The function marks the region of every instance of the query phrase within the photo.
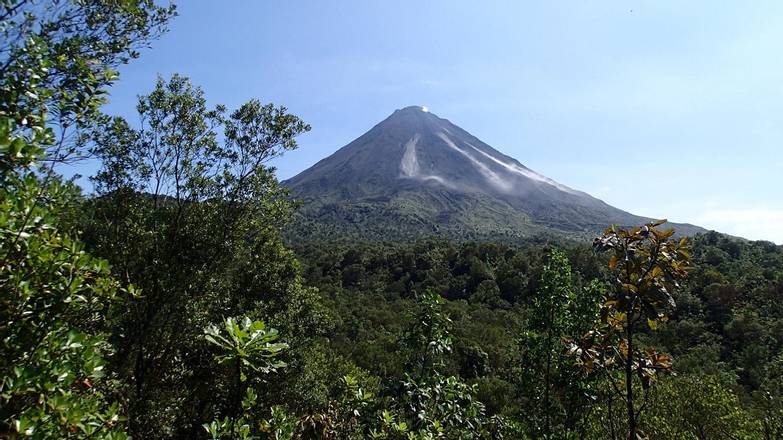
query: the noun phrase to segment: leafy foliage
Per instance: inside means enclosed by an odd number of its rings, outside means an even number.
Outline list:
[[[671,228],[661,231],[656,228],[666,221],[662,220],[629,230],[618,229],[613,226],[593,243],[597,250],[612,252],[607,265],[609,272],[607,277],[612,289],[603,306],[600,323],[582,338],[581,343],[572,347],[572,351],[587,371],[603,367],[610,375],[609,381],[627,408],[628,438],[646,438],[638,427],[638,418],[645,406],[650,386],[660,372],[669,372],[672,366],[671,357],[652,348],[642,349],[634,340],[638,325],[645,321],[651,330],[655,330],[659,322],[666,320],[666,307],[674,308],[675,304],[672,294],[679,288],[679,281],[685,277],[690,258],[686,237],[677,241],[671,240],[675,230]],[[638,379],[644,392],[645,403],[637,407],[634,396],[635,390],[634,383]],[[614,369],[623,373],[622,387],[618,387],[611,376]]]
[[[237,406],[230,384],[224,388],[222,379],[212,374],[210,354],[199,345],[202,329],[225,316],[242,315],[274,324],[301,343],[325,329],[325,319],[318,309],[316,292],[302,287],[292,254],[283,247],[279,235],[292,207],[265,161],[296,146],[294,137],[310,128],[283,108],[251,101],[227,115],[224,107],[208,108],[203,92],[183,76],[175,75],[168,82],[160,78],[151,94],[138,97],[139,127],[134,127],[123,118],[105,116],[97,119],[83,139],[102,165],[94,180],[99,196],[88,203],[84,239],[96,253],[114,261],[114,273],[143,288],[144,295],[129,302],[123,313],[113,317],[116,326],[114,342],[120,351],[114,366],[126,383],[133,436],[195,435],[224,405]],[[190,402],[189,407],[177,404],[182,401]]]
[[[565,252],[553,248],[546,253],[537,289],[533,294],[529,309],[529,322],[519,341],[521,354],[520,382],[528,391],[531,405],[537,410],[527,412],[526,421],[533,437],[553,438],[553,424],[567,436],[578,431],[580,425],[589,413],[590,405],[595,397],[594,386],[595,378],[585,374],[577,367],[567,352],[566,342],[583,333],[598,318],[598,304],[602,286],[598,283],[593,283],[585,287],[582,292],[575,292],[570,263]]]
[[[81,154],[74,143],[69,143],[73,130],[90,122],[105,101],[106,88],[118,79],[116,68],[139,56],[139,50],[165,32],[168,21],[176,12],[174,6],[157,6],[153,0],[114,1],[96,0],[79,1],[65,0],[51,0],[43,3],[29,0],[3,0],[0,6],[0,114],[10,117],[21,132],[33,131],[46,125],[57,135],[48,145],[38,145],[48,151],[45,161],[62,161]]]
[[[229,408],[229,413],[222,420],[203,425],[213,440],[225,438],[249,440],[258,437],[259,433],[265,430],[260,423],[253,423],[254,415],[257,411],[257,395],[252,388],[247,387],[248,375],[257,376],[271,373],[285,366],[284,362],[274,359],[284,350],[289,348],[287,344],[274,342],[279,338],[277,330],[267,328],[263,321],[252,321],[246,317],[240,320],[229,318],[225,319],[223,331],[213,323],[204,330],[204,339],[221,351],[214,356],[217,362],[228,366],[233,377],[233,397],[235,405]]]
[[[758,424],[740,404],[739,400],[719,377],[705,376],[707,377],[692,376],[683,378],[674,377],[662,383],[644,423],[647,431],[652,438],[703,439],[739,439],[758,438],[759,428]]]
[[[0,142],[0,254],[0,301],[2,305],[0,333],[4,355],[0,364],[3,380],[0,390],[0,428],[3,436],[38,438],[125,438],[120,405],[114,397],[115,384],[107,379],[105,357],[113,352],[105,337],[105,315],[118,298],[134,294],[132,287],[126,293],[110,275],[108,263],[89,255],[62,224],[62,214],[78,195],[73,186],[62,183],[39,163],[61,160],[73,152],[66,145],[66,129],[84,123],[104,100],[105,88],[117,78],[112,68],[134,56],[136,49],[160,33],[174,10],[156,7],[152,2],[57,1],[43,6],[27,1],[5,1],[0,4]]]
[[[278,355],[289,346],[284,343],[273,343],[278,337],[278,332],[274,329],[267,330],[265,324],[261,321],[252,321],[246,317],[240,322],[233,318],[227,318],[224,323],[224,333],[215,325],[208,326],[205,330],[205,339],[212,344],[220,348],[224,352],[214,357],[220,364],[236,364],[240,372],[239,379],[243,382],[247,380],[245,370],[249,369],[256,373],[265,374],[285,366],[284,362],[271,362],[270,360]]]
[[[0,311],[0,339],[3,351],[0,368],[3,379],[0,390],[0,430],[33,438],[125,438],[118,402],[111,402],[112,383],[106,380],[105,359],[111,349],[102,333],[104,316],[111,305],[125,294],[118,282],[110,277],[108,263],[84,252],[83,246],[57,227],[58,219],[55,213],[72,195],[72,189],[57,182],[42,182],[21,163],[31,165],[40,149],[14,133],[14,121],[0,116],[1,163],[17,165],[2,171],[0,195]],[[47,137],[38,137],[38,142],[45,141]],[[39,202],[45,196],[46,204]]]
[[[495,238],[485,234],[496,204],[475,200],[476,210],[457,212],[447,228],[462,242],[404,241],[429,235],[409,226],[432,213],[432,204],[408,192],[395,199],[397,212],[380,212],[373,206],[337,207],[327,200],[315,205],[323,220],[308,225],[300,220],[288,231],[326,237],[331,241],[295,241],[296,251],[286,249],[281,236],[297,206],[278,183],[267,161],[296,147],[296,137],[310,128],[284,108],[252,100],[234,110],[208,106],[203,91],[181,75],[158,79],[154,90],[138,99],[138,122],[99,114],[106,90],[116,79],[116,69],[163,32],[175,9],[147,1],[0,1],[0,258],[0,373],[0,436],[14,438],[76,438],[409,439],[517,438],[616,439],[625,437],[777,440],[783,433],[783,247],[707,233],[694,237],[692,246],[654,223],[629,230],[609,228],[592,249],[567,241],[563,250],[551,249],[554,239],[527,218],[505,216],[504,244],[464,240]],[[58,178],[53,164],[93,153],[100,164],[94,197],[83,198],[74,186]],[[332,219],[347,217],[368,232],[328,227]],[[352,242],[359,235],[396,242]]]
[[[448,299],[442,306],[451,318],[451,352],[442,361],[445,376],[454,375],[478,386],[477,397],[489,415],[500,414],[522,423],[526,431],[534,434],[544,420],[541,410],[545,350],[539,351],[530,343],[544,340],[540,324],[541,315],[532,304],[544,289],[544,266],[550,261],[541,245],[512,246],[490,243],[450,243],[429,241],[407,244],[335,246],[331,243],[303,243],[297,250],[308,283],[319,287],[338,322],[327,344],[376,378],[403,377],[410,364],[407,357],[399,356],[398,336],[409,327],[402,317],[409,316],[415,292],[430,289]],[[720,384],[740,399],[740,405],[748,416],[759,420],[767,402],[777,402],[775,392],[769,401],[756,384],[769,382],[767,369],[780,349],[780,315],[778,304],[783,248],[762,242],[743,242],[713,233],[694,237],[689,275],[672,294],[679,307],[666,310],[667,321],[660,320],[654,332],[644,320],[640,322],[634,339],[643,354],[649,346],[672,355],[672,367],[679,376],[729,374]],[[571,360],[563,358],[563,378],[564,388],[553,386],[552,405],[571,402],[584,406],[576,421],[553,412],[552,429],[557,437],[570,431],[584,438],[622,438],[627,422],[626,410],[605,374],[577,375]],[[565,332],[577,340],[594,327],[598,310],[610,293],[608,284],[600,280],[610,257],[594,253],[584,246],[564,249],[571,268],[570,290],[576,302],[558,312],[569,316]],[[724,305],[710,297],[709,284],[717,282],[745,294]],[[504,303],[480,300],[473,293],[489,281],[497,285]],[[714,249],[734,249],[717,267],[704,260]],[[645,412],[653,413],[662,402],[651,388]],[[641,417],[641,427],[651,437],[656,431],[646,423],[647,415]],[[643,398],[642,382],[635,378],[635,397]],[[761,347],[743,355],[743,345]],[[359,273],[346,284],[345,272]],[[553,359],[560,362],[559,351],[554,350]],[[539,414],[538,422],[531,421],[532,414]],[[558,270],[559,264],[550,264],[551,270]],[[723,315],[711,314],[720,307]],[[765,438],[754,432],[751,438]],[[564,342],[555,338],[556,346]]]

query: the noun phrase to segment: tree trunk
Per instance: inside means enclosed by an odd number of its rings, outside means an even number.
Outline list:
[[[636,418],[634,406],[633,391],[633,377],[632,364],[633,342],[633,333],[631,316],[627,316],[628,324],[626,328],[627,350],[625,367],[626,391],[626,403],[628,422],[628,428],[629,432],[628,439],[635,440],[637,428],[636,425]]]
[[[242,410],[241,379],[242,372],[241,367],[241,359],[237,358],[235,366],[235,381],[231,405],[232,406],[231,425],[231,438],[232,440],[236,438],[236,420],[239,416]]]
[[[612,406],[613,402],[613,392],[610,388],[608,391],[608,402],[607,409],[608,415],[607,420],[609,424],[611,437],[612,440],[616,440],[615,426],[614,421]]]
[[[552,352],[552,342],[551,344],[552,334],[553,312],[554,305],[550,304],[549,322],[547,324],[547,353],[545,379],[545,435],[548,440],[551,436],[551,417],[550,392]]]

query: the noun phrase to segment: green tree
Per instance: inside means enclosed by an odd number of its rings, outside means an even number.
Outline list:
[[[756,410],[760,417],[762,426],[762,431],[764,440],[769,440],[783,438],[783,353],[774,360],[766,365],[766,375],[764,383],[760,389],[756,392]]]
[[[533,302],[530,315],[538,318],[538,323],[545,335],[544,347],[545,353],[544,388],[545,438],[550,438],[552,433],[551,426],[551,419],[553,410],[551,402],[551,394],[553,367],[553,355],[556,356],[562,351],[555,347],[556,340],[561,338],[568,319],[566,311],[570,303],[574,302],[570,265],[565,254],[556,250],[552,250],[549,255],[549,259],[543,269],[539,291]]]
[[[530,427],[536,431],[534,435],[546,438],[569,438],[579,427],[579,420],[587,414],[592,392],[590,388],[591,377],[584,375],[567,353],[566,341],[576,338],[597,318],[598,307],[597,298],[598,284],[590,284],[584,293],[576,294],[571,266],[564,251],[552,248],[546,254],[537,289],[534,293],[527,312],[530,316],[527,328],[520,341],[523,355],[521,369],[524,373],[523,384],[527,392],[535,394],[532,406],[527,412],[536,416],[530,418]]]
[[[4,347],[0,368],[3,379],[0,389],[0,429],[2,437],[57,438],[125,438],[124,425],[113,382],[106,377],[105,357],[113,353],[103,334],[105,313],[119,297],[128,296],[110,276],[107,263],[86,253],[62,221],[63,214],[79,195],[72,185],[62,184],[53,172],[53,164],[75,153],[67,133],[90,119],[102,102],[107,87],[117,78],[114,68],[136,56],[138,50],[161,33],[175,9],[158,7],[152,1],[61,1],[41,2],[8,0],[0,2],[0,188],[0,322],[0,339]]]
[[[112,381],[106,380],[105,357],[112,352],[104,334],[103,316],[115,300],[124,294],[116,280],[110,278],[108,264],[85,253],[82,245],[58,228],[57,210],[73,196],[73,188],[55,181],[43,184],[30,168],[51,139],[49,132],[41,127],[30,140],[19,136],[13,120],[0,115],[0,216],[0,339],[3,355],[0,359],[0,436],[43,439],[52,438],[125,438],[120,407],[110,396],[114,392]],[[45,193],[46,205],[39,201]]]
[[[94,180],[98,197],[89,202],[84,238],[97,254],[112,260],[114,274],[141,287],[145,295],[129,300],[123,313],[115,316],[115,341],[119,350],[115,367],[126,381],[132,434],[139,437],[194,436],[219,408],[214,393],[231,393],[213,373],[209,354],[198,343],[201,328],[226,316],[246,315],[255,320],[263,320],[286,332],[299,347],[327,328],[316,290],[303,288],[294,255],[282,245],[280,230],[289,217],[293,206],[266,163],[269,159],[296,147],[295,137],[310,128],[284,108],[252,100],[229,113],[222,105],[209,109],[202,90],[177,74],[168,81],[159,78],[154,90],[138,101],[139,124],[135,127],[123,118],[101,117],[82,138],[102,164]],[[281,379],[279,393],[289,390]],[[291,403],[306,404],[295,397]]]
[[[721,378],[713,377],[685,376],[687,377],[673,377],[663,381],[652,400],[643,423],[646,431],[653,438],[668,438],[702,440],[759,439],[759,425],[741,405],[738,398]]]
[[[417,299],[417,307],[410,317],[410,324],[404,335],[403,344],[410,354],[409,369],[401,383],[394,387],[392,411],[381,414],[381,433],[387,433],[382,438],[394,438],[401,433],[420,436],[412,438],[434,438],[441,437],[457,439],[486,438],[490,436],[490,422],[485,413],[485,406],[475,398],[477,386],[466,384],[457,377],[444,375],[445,356],[451,352],[453,340],[451,333],[452,320],[442,310],[444,301],[440,296],[430,293],[423,293]]]
[[[444,356],[452,350],[453,340],[451,333],[452,321],[450,317],[442,311],[444,301],[440,296],[427,292],[418,296],[416,310],[408,316],[409,326],[403,336],[402,344],[409,352],[409,369],[416,378],[423,379],[443,371]]]
[[[0,114],[10,117],[17,123],[15,129],[25,132],[47,125],[52,129],[52,140],[41,146],[49,153],[41,160],[50,161],[61,161],[81,155],[71,141],[74,130],[90,121],[97,113],[99,107],[105,100],[106,88],[118,79],[116,68],[139,56],[139,51],[166,31],[166,25],[175,12],[175,6],[157,6],[153,0],[110,1],[106,0],[51,0],[44,2],[28,0],[2,0],[0,4]]]

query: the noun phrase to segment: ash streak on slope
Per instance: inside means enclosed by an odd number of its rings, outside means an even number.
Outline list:
[[[437,134],[448,146],[461,154],[470,160],[472,164],[474,164],[484,176],[490,184],[503,191],[508,192],[513,189],[513,183],[508,181],[498,174],[493,171],[483,163],[478,160],[468,153],[457,146],[446,134],[441,132]]]
[[[575,195],[577,192],[570,188],[554,181],[531,170],[526,169],[512,163],[506,163],[492,156],[469,143],[465,142],[465,143],[484,156],[503,167],[509,171],[527,178],[551,185],[558,189]]]
[[[433,175],[423,175],[420,170],[416,153],[416,145],[421,137],[418,133],[406,143],[404,153],[400,165],[401,177],[416,178],[426,180],[433,180],[448,187],[452,186],[439,176]]]
[[[406,144],[400,167],[401,172],[404,177],[417,177],[419,173],[419,169],[416,154],[416,145],[419,139],[419,134],[415,134]]]

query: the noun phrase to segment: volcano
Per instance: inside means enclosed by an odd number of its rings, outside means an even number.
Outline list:
[[[419,106],[411,106],[398,110],[364,134],[313,166],[283,183],[294,197],[304,202],[293,223],[292,235],[303,238],[349,238],[373,240],[391,240],[432,236],[462,239],[531,238],[566,236],[574,238],[592,236],[610,225],[635,226],[651,220],[611,206],[587,193],[570,188],[532,170],[516,160],[496,150],[461,128]],[[678,233],[688,235],[703,231],[698,227],[687,224],[673,224]]]

